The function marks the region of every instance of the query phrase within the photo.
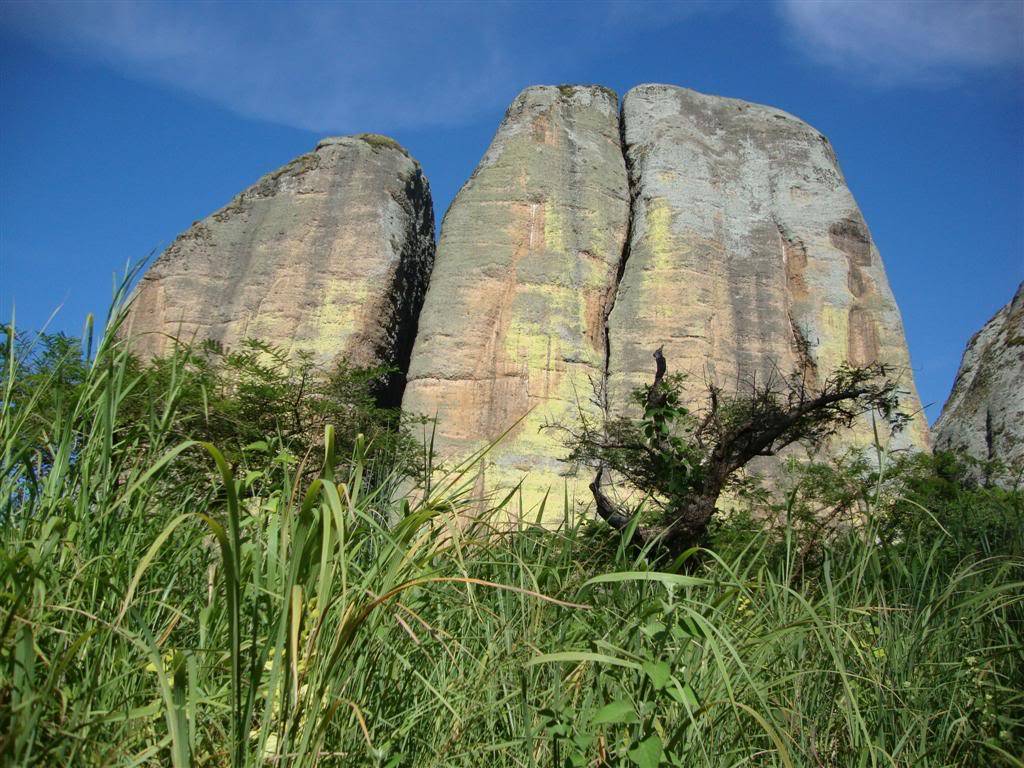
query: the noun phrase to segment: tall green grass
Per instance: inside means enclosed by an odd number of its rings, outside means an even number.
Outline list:
[[[432,486],[428,498],[401,499],[405,479],[374,465],[372,447],[358,440],[352,456],[334,457],[329,432],[313,483],[275,435],[231,466],[214,444],[169,442],[181,382],[172,377],[143,422],[125,423],[119,409],[138,382],[116,337],[116,312],[90,355],[84,383],[74,401],[39,407],[47,387],[36,388],[36,401],[16,397],[20,354],[9,339],[0,425],[0,740],[0,755],[11,765],[334,766],[877,766],[1020,765],[1024,723],[1024,568],[1019,537],[999,553],[951,561],[934,526],[894,547],[878,546],[873,523],[838,537],[808,573],[793,542],[756,533],[722,551],[696,552],[685,573],[660,572],[620,539],[569,514],[561,530],[491,531],[486,513],[468,528],[459,519],[478,506],[459,472]],[[206,460],[206,475],[175,470],[184,456]]]

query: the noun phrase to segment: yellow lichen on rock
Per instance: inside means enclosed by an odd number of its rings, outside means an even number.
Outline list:
[[[609,397],[612,411],[631,414],[628,392],[652,380],[652,351],[663,346],[670,370],[688,375],[684,393],[696,409],[706,405],[708,382],[734,393],[768,377],[804,373],[819,381],[844,364],[884,363],[907,389],[900,402],[912,419],[908,428],[889,441],[892,448],[929,448],[928,432],[914,386],[901,321],[878,253],[826,140],[810,126],[776,109],[698,93],[674,86],[644,85],[631,90],[624,99],[622,119],[633,200],[629,254],[609,323]],[[876,433],[868,415],[833,444],[834,451],[870,446]]]
[[[604,317],[621,255],[628,219],[628,188],[619,138],[617,98],[602,88],[582,86],[528,88],[513,102],[487,153],[446,216],[431,284],[423,311],[403,405],[407,411],[438,417],[435,446],[441,460],[457,461],[504,435],[479,464],[476,490],[481,497],[497,498],[522,482],[521,492],[510,506],[510,517],[535,518],[540,502],[551,494],[543,516],[554,523],[563,515],[563,492],[568,485],[572,499],[587,500],[565,456],[562,434],[548,426],[574,424],[581,408],[595,416],[590,383],[604,376]]]

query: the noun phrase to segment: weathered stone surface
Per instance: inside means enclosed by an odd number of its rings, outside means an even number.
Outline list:
[[[928,448],[929,436],[914,385],[900,316],[877,249],[841,173],[828,139],[806,124],[780,110],[664,85],[642,85],[627,93],[623,107],[624,138],[634,203],[628,258],[609,320],[609,391],[612,410],[624,408],[629,390],[650,381],[653,368],[652,351],[662,344],[671,370],[688,373],[689,392],[702,397],[706,377],[729,390],[753,377],[802,370],[812,378],[824,376],[845,361],[860,365],[880,360],[900,371],[906,390],[905,407],[916,414],[910,429],[896,439],[894,447]],[[844,442],[854,444],[871,440],[871,425],[866,422]]]
[[[134,349],[145,358],[168,351],[173,337],[188,341],[209,338],[230,347],[247,338],[261,339],[294,351],[307,351],[324,364],[341,355],[358,366],[385,363],[406,367],[434,256],[433,215],[429,185],[417,162],[387,136],[365,135],[323,139],[314,151],[263,177],[217,212],[191,226],[155,261],[137,288],[127,328]],[[401,381],[393,381],[393,398],[401,395]]]
[[[625,241],[628,216],[628,188],[620,141],[617,95],[603,88],[576,86],[526,88],[511,105],[485,156],[444,217],[434,273],[421,317],[402,407],[437,419],[436,448],[442,459],[459,459],[512,430],[482,461],[476,489],[481,494],[500,491],[524,479],[522,510],[529,513],[550,489],[548,519],[561,516],[563,488],[585,500],[588,475],[576,477],[560,460],[566,454],[560,434],[540,428],[546,423],[577,420],[580,409],[593,414],[591,380],[601,381],[605,365],[604,321]]]
[[[1010,303],[1003,307],[969,342],[964,353],[951,393],[935,426],[936,448],[942,450],[957,450],[983,461],[1000,460],[1008,470],[991,480],[1008,486],[1018,481],[1024,466],[1024,283],[1021,283]]]
[[[476,492],[494,495],[525,480],[519,504],[528,516],[549,491],[548,520],[561,516],[563,490],[585,503],[590,476],[564,464],[563,434],[541,427],[598,417],[595,384],[613,414],[625,411],[631,388],[651,381],[653,349],[663,345],[672,370],[689,372],[692,395],[703,395],[705,376],[727,388],[774,371],[820,378],[842,363],[884,362],[904,373],[907,409],[919,412],[901,322],[880,258],[826,139],[801,121],[777,110],[669,86],[639,86],[627,95],[620,120],[616,94],[596,86],[541,86],[525,89],[510,107],[489,149],[445,217],[435,266],[430,190],[417,163],[391,139],[367,135],[332,139],[265,178],[184,234],[158,259],[137,289],[129,329],[135,349],[146,356],[167,351],[171,337],[213,339],[231,347],[249,336],[311,353],[324,364],[340,355],[357,364],[394,363],[409,373],[402,406],[408,411],[437,418],[436,449],[442,460],[460,460],[509,432],[479,465]],[[928,446],[928,427],[920,413],[894,446]],[[868,442],[872,433],[867,421],[845,444]]]

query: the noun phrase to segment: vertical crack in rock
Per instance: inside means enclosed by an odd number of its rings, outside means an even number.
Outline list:
[[[628,210],[625,235],[614,280],[608,292],[603,315],[604,366],[600,393],[605,419],[611,415],[609,400],[609,384],[611,360],[611,350],[610,317],[615,305],[623,276],[630,256],[635,204],[638,194],[631,160],[629,156],[625,128],[625,116],[620,106],[619,117],[619,130],[620,146],[625,167],[628,192]]]
[[[377,344],[376,355],[379,360],[390,360],[393,369],[382,381],[377,392],[378,403],[383,407],[398,408],[402,402],[411,355],[418,329],[419,317],[429,283],[434,260],[435,232],[432,206],[416,206],[411,201],[431,199],[429,182],[418,166],[405,183],[404,195],[392,194],[393,199],[401,206],[406,215],[406,227],[403,244],[387,295],[381,323],[384,328],[384,335]]]
[[[986,457],[987,461],[992,461],[995,457],[993,420],[991,408],[986,408],[985,413],[985,435]]]
[[[791,310],[788,315],[793,338],[793,345],[798,359],[800,375],[805,384],[812,386],[817,383],[818,367],[813,355],[813,346],[805,331],[799,325]]]

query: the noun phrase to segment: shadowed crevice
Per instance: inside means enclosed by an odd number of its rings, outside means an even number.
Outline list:
[[[377,353],[379,359],[388,361],[394,370],[383,378],[374,391],[379,407],[400,408],[406,384],[414,343],[418,333],[419,319],[433,268],[436,251],[433,205],[429,183],[420,168],[416,172],[406,181],[405,196],[413,208],[409,213],[404,245],[399,257],[399,263],[388,291],[387,305],[390,311],[385,321],[384,339]]]
[[[618,293],[630,255],[631,243],[636,202],[638,194],[638,187],[627,149],[624,105],[620,105],[619,119],[620,149],[622,153],[625,166],[629,199],[626,231],[614,281],[609,291],[603,319],[604,365],[601,391],[602,407],[606,417],[610,414],[609,388],[611,357],[611,347],[609,321],[617,299]]]

